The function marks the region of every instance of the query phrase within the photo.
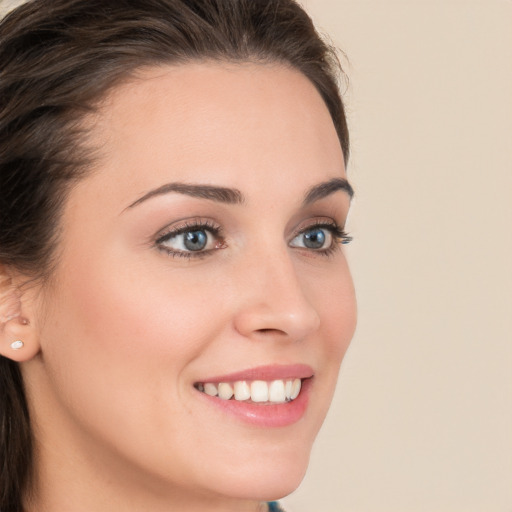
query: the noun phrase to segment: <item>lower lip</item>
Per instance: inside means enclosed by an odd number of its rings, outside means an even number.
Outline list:
[[[224,400],[217,397],[210,396],[205,393],[198,391],[203,398],[210,404],[218,408],[225,413],[230,414],[249,424],[261,427],[285,427],[293,424],[299,421],[304,415],[308,406],[309,394],[312,383],[312,377],[302,381],[301,391],[297,398],[291,401],[280,404],[257,404],[234,400]]]

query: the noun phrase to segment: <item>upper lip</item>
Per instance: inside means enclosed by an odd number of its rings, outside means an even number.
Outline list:
[[[217,383],[226,382],[262,380],[264,381],[281,380],[296,378],[304,379],[312,377],[314,373],[313,369],[308,365],[302,364],[291,364],[287,365],[267,365],[255,367],[244,370],[223,375],[212,376],[201,380],[202,383]]]

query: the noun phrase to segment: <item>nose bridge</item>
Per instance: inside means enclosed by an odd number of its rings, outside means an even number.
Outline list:
[[[236,327],[239,332],[249,337],[264,333],[274,332],[293,340],[300,340],[319,327],[320,320],[317,312],[310,302],[297,272],[289,250],[284,244],[278,248],[267,247],[252,255],[250,264],[245,267],[246,276],[242,281],[245,288],[242,301],[236,317]]]

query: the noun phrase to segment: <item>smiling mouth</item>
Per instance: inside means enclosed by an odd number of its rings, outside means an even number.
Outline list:
[[[201,392],[213,397],[217,397],[226,401],[231,400],[264,405],[267,404],[281,404],[295,400],[299,396],[303,381],[299,378],[281,379],[269,381],[257,380],[241,380],[233,382],[225,382],[215,383],[207,382],[194,384],[194,387]]]

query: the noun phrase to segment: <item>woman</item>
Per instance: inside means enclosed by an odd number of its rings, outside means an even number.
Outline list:
[[[273,501],[295,490],[304,475],[312,443],[329,407],[340,364],[355,329],[355,301],[351,278],[341,246],[350,239],[344,231],[352,191],[345,174],[349,137],[336,83],[336,62],[329,48],[318,37],[308,17],[293,0],[33,0],[4,18],[0,30],[0,202],[0,261],[1,497],[1,511],[247,511],[278,510]]]

